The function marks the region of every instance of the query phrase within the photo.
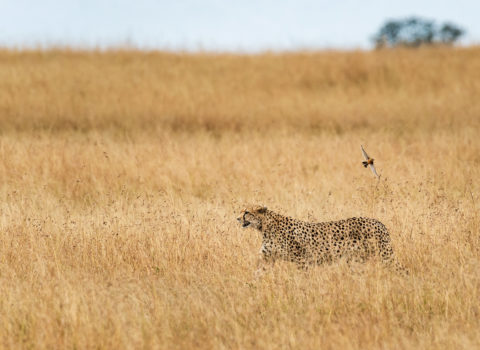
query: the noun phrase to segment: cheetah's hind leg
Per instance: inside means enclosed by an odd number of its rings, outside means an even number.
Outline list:
[[[391,245],[390,237],[387,235],[383,235],[377,242],[380,257],[383,263],[390,268],[393,268],[393,270],[402,275],[408,275],[409,273],[407,269],[403,265],[397,261]],[[385,227],[382,225],[383,229]]]
[[[401,275],[406,276],[410,275],[409,274],[409,272],[407,268],[402,264],[395,259],[393,259],[393,260],[390,264],[394,271]]]
[[[387,267],[394,270],[397,273],[403,276],[405,276],[409,275],[409,272],[407,268],[397,260],[395,256],[393,254],[386,258],[385,259],[382,255],[382,263]]]

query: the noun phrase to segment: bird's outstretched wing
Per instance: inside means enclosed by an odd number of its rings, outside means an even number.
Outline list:
[[[370,158],[366,152],[363,147],[363,145],[361,145],[361,149],[364,157],[367,162]]]
[[[369,166],[373,174],[378,178],[380,178],[380,177],[377,173],[373,163],[372,163],[370,164],[369,165]]]

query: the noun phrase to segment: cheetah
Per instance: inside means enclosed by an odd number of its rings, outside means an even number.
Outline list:
[[[312,264],[330,263],[343,258],[349,261],[363,262],[370,257],[378,255],[385,264],[392,266],[398,271],[407,274],[406,269],[397,262],[394,255],[388,230],[380,221],[371,218],[355,217],[337,221],[313,223],[305,222],[273,212],[262,206],[255,206],[244,209],[237,219],[243,228],[253,227],[262,233],[262,242],[261,253],[265,261],[273,261],[280,259],[293,262],[304,268]]]

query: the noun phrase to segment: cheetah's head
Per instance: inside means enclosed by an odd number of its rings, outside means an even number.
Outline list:
[[[262,229],[262,222],[265,214],[268,208],[261,206],[252,206],[254,207],[249,207],[243,210],[240,215],[237,219],[243,228],[251,227],[260,230]]]

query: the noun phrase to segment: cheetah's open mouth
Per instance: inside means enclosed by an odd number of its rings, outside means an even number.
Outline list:
[[[250,224],[250,222],[246,221],[244,221],[242,225],[243,228],[245,228],[249,226]]]

